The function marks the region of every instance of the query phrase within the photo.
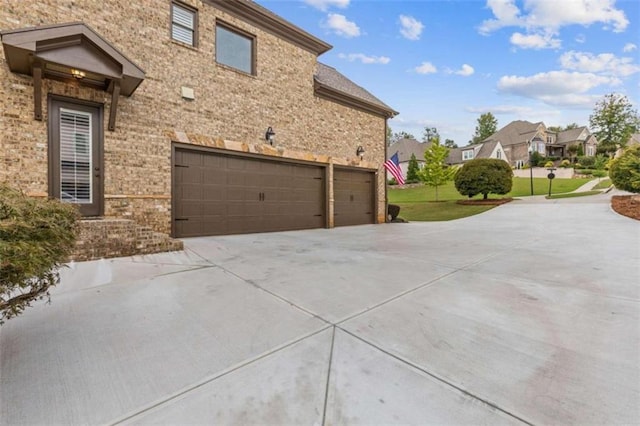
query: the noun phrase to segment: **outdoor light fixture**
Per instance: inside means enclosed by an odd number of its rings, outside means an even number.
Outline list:
[[[269,126],[265,134],[265,140],[268,141],[273,147],[275,134],[271,126]]]
[[[361,161],[363,158],[363,156],[365,152],[364,148],[362,146],[358,146],[357,150],[356,151],[356,155],[360,157]]]
[[[86,75],[84,72],[76,69],[72,69],[71,72],[72,76],[76,78],[77,79],[81,79],[85,77]]]

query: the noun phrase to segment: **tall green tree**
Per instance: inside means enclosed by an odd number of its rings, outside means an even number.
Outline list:
[[[449,153],[449,148],[441,145],[438,137],[432,138],[430,147],[424,152],[425,164],[419,174],[420,178],[426,185],[435,187],[436,194],[435,198],[438,202],[438,187],[452,180],[455,174],[456,169],[447,165],[446,160]]]
[[[624,148],[631,135],[636,132],[640,126],[640,117],[626,96],[612,93],[604,96],[602,100],[596,103],[595,109],[589,119],[591,128],[598,141],[598,151],[612,156],[618,148]]]
[[[439,135],[436,127],[430,127],[426,126],[423,131],[423,142],[429,142],[433,139],[435,138],[439,138]]]
[[[408,164],[406,179],[405,183],[418,183],[420,180],[419,174],[420,168],[415,154],[412,154]]]
[[[477,120],[477,125],[475,129],[475,132],[469,144],[477,144],[481,142],[493,134],[497,131],[498,122],[491,112],[481,114],[481,115]]]
[[[402,139],[415,139],[414,135],[410,133],[404,131],[400,131],[400,132],[393,133],[393,134],[390,139],[390,144],[396,143],[397,142]]]
[[[458,146],[455,142],[454,140],[450,139],[445,139],[444,146],[445,146],[449,148],[458,148]]]

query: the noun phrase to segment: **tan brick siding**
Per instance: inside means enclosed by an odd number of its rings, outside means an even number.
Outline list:
[[[0,30],[77,21],[85,22],[146,72],[146,79],[130,98],[121,97],[118,105],[116,131],[106,131],[110,105],[110,94],[77,85],[43,79],[43,122],[33,120],[33,81],[31,77],[11,73],[0,50],[0,181],[7,181],[34,195],[47,194],[47,94],[54,94],[105,103],[104,164],[105,215],[134,219],[160,232],[170,232],[171,204],[171,139],[180,140],[179,135],[187,135],[187,142],[236,149],[242,144],[257,152],[264,143],[264,133],[269,125],[276,131],[276,155],[355,165],[379,170],[377,220],[384,221],[384,174],[381,170],[384,154],[385,118],[315,97],[313,89],[313,75],[316,63],[315,55],[224,13],[200,1],[185,1],[199,10],[199,39],[197,48],[186,47],[170,40],[170,0],[87,0],[79,1],[51,0],[39,1],[36,9],[31,1],[4,0],[0,15]],[[217,65],[214,60],[215,19],[219,19],[257,36],[257,76],[251,76]],[[195,101],[184,100],[181,96],[182,85],[195,90]],[[366,149],[365,160],[360,164],[354,153],[360,144]]]

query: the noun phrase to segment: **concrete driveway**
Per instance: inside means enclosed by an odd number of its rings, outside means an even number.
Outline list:
[[[51,305],[39,304],[0,328],[0,424],[442,424],[639,424],[640,416],[640,224],[611,211],[606,194],[576,202],[512,202],[481,215],[453,222],[396,224],[186,240],[185,252],[78,263],[63,271],[63,283],[53,291]]]

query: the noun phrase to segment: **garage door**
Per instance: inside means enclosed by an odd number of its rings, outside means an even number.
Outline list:
[[[174,163],[174,185],[173,189],[174,203],[174,236],[179,237],[204,236],[317,228],[326,226],[325,198],[325,169],[321,167],[176,148]]]
[[[334,226],[342,226],[375,223],[375,211],[374,207],[375,201],[375,173],[360,170],[336,168],[334,171]]]

